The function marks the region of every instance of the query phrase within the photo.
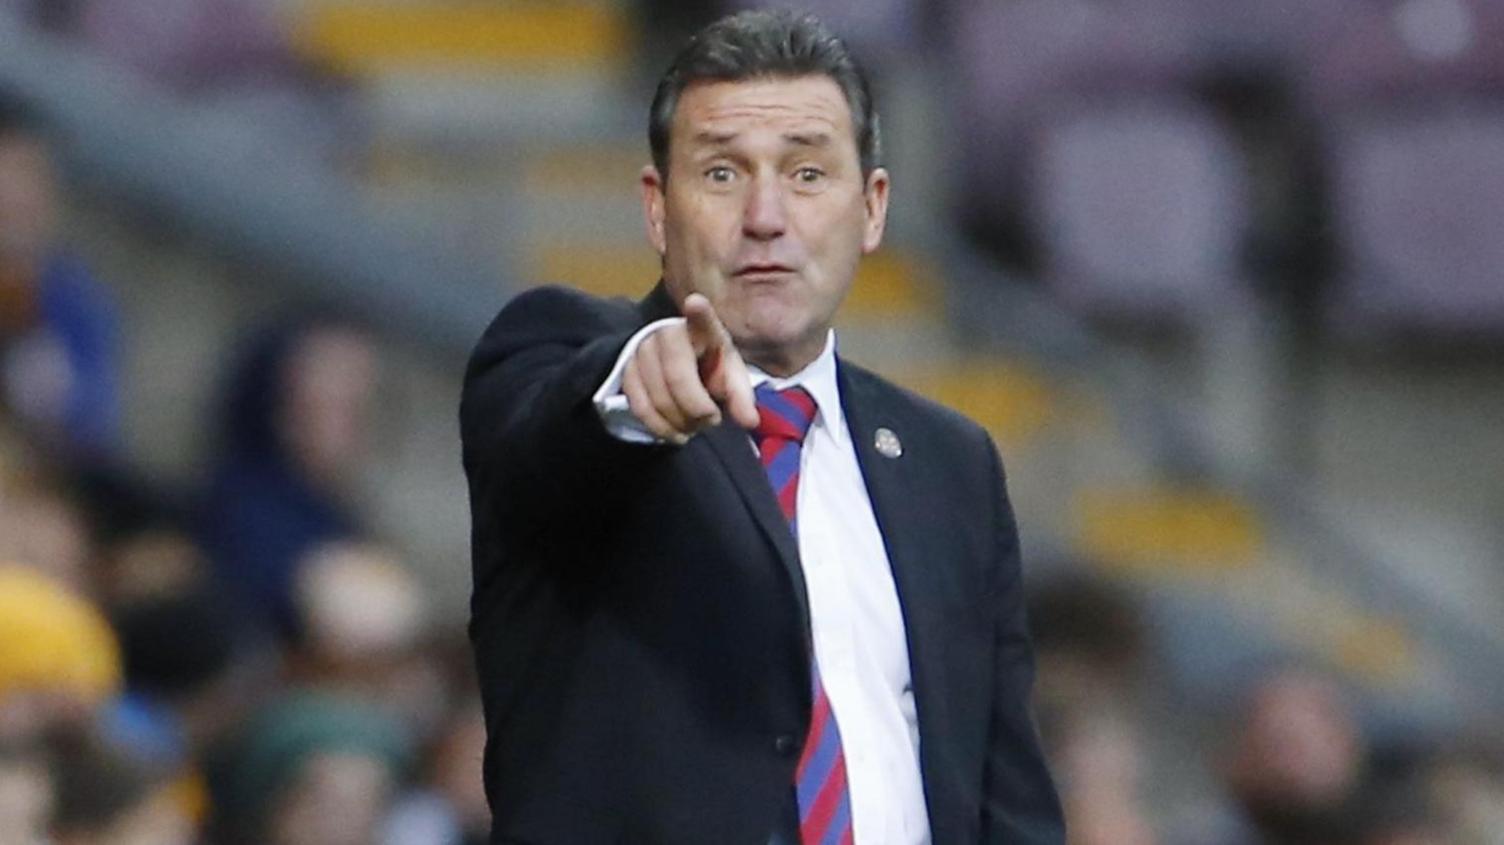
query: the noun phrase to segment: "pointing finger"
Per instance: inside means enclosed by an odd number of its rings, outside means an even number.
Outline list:
[[[702,382],[702,377],[693,351],[684,331],[671,328],[662,331],[662,342],[657,347],[662,376],[677,407],[693,429],[720,424],[721,411]]]
[[[683,309],[691,343],[697,358],[729,345],[729,337],[708,299],[700,293],[691,293],[684,301]]]
[[[721,400],[732,419],[744,428],[753,429],[759,424],[759,416],[749,374],[739,353],[733,347],[728,347],[723,354],[719,376]]]

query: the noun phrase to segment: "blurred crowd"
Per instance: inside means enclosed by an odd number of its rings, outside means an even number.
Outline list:
[[[432,623],[423,588],[398,553],[371,532],[347,493],[364,448],[380,355],[371,333],[330,311],[299,311],[257,329],[227,358],[205,474],[187,489],[173,489],[134,470],[120,443],[120,317],[106,286],[59,239],[60,182],[47,132],[19,103],[0,105],[0,843],[268,843],[425,845],[482,841],[488,819],[479,771],[484,732],[463,634]]]
[[[1223,704],[1190,707],[1167,679],[1151,615],[1129,587],[1085,576],[1076,571],[1036,585],[1029,605],[1038,658],[1037,710],[1042,736],[1066,805],[1070,842],[1079,845],[1487,845],[1504,841],[1504,745],[1498,738],[1427,740],[1382,738],[1367,728],[1357,705],[1358,691],[1322,666],[1292,658],[1250,667]]]
[[[463,632],[432,619],[422,584],[351,499],[382,361],[380,336],[332,310],[301,310],[256,327],[225,357],[216,414],[203,422],[212,457],[188,487],[171,487],[136,472],[122,446],[121,316],[107,285],[60,239],[63,190],[48,130],[23,103],[0,100],[0,843],[198,843],[290,845],[449,845],[483,842],[488,820],[480,774],[484,731]],[[1179,304],[1186,284],[1249,271],[1241,214],[1273,277],[1319,277],[1326,247],[1303,240],[1315,217],[1299,116],[1312,104],[1379,102],[1388,116],[1425,99],[1427,90],[1484,91],[1504,77],[1503,50],[1475,50],[1491,17],[1459,25],[1456,10],[1493,8],[1451,0],[1320,0],[1295,16],[1292,4],[1158,3],[1168,13],[1143,19],[1140,3],[1038,0],[933,3],[824,1],[814,5],[878,60],[948,44],[963,159],[960,218],[982,246],[1082,300],[1159,290]],[[1079,574],[1035,585],[1031,614],[1039,651],[1039,716],[1076,844],[1486,845],[1504,841],[1504,749],[1481,743],[1387,747],[1368,736],[1341,681],[1316,665],[1252,667],[1227,713],[1184,712],[1159,676],[1150,623],[1134,592]],[[255,0],[0,0],[185,96],[244,108],[332,150],[346,84],[300,64],[266,3]],[[655,0],[637,11],[665,44],[718,11],[718,5]],[[1136,108],[1083,115],[1075,105],[1129,89]],[[1091,182],[1092,164],[1126,155],[1145,165]],[[1151,168],[1166,139],[1182,164],[1174,180]],[[1488,299],[1461,299],[1455,308],[1473,318]],[[1393,222],[1353,236],[1386,239]],[[1185,213],[1144,214],[1158,200]],[[1404,70],[1431,54],[1433,73]],[[1403,303],[1403,277],[1385,289]],[[1441,264],[1406,271],[1428,279]],[[1124,239],[1158,246],[1124,250]]]

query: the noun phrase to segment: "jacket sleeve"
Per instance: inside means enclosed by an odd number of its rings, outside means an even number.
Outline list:
[[[628,484],[632,466],[649,460],[671,446],[629,444],[608,434],[590,398],[610,372],[622,349],[637,328],[636,310],[626,303],[605,303],[562,288],[541,288],[519,295],[500,312],[477,345],[467,367],[460,405],[460,424],[464,467],[473,493],[491,500],[491,504],[524,509],[531,517],[546,517],[568,507],[575,513]]]
[[[988,445],[995,488],[992,494],[996,557],[993,573],[994,643],[994,667],[989,737],[983,779],[982,842],[1014,845],[1059,845],[1065,841],[1062,809],[1042,752],[1030,702],[1035,670],[1033,652],[1027,629],[1018,530],[1008,497],[1002,462],[989,438]]]

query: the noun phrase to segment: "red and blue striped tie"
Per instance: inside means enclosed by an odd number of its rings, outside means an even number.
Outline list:
[[[839,729],[816,664],[811,660],[813,703],[811,726],[796,772],[795,784],[803,845],[851,845],[853,838],[846,770]],[[764,467],[782,511],[797,537],[796,506],[802,444],[815,415],[816,405],[809,393],[799,386],[777,391],[765,383],[755,390],[760,421],[753,433]]]

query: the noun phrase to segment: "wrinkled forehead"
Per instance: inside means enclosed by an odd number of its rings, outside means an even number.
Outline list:
[[[851,110],[839,85],[828,76],[813,75],[794,77],[761,77],[739,81],[714,81],[698,82],[686,87],[679,100],[672,129],[673,144],[681,150],[690,151],[710,145],[724,145],[752,139],[780,139],[793,143],[811,143],[834,146],[848,145],[855,154],[856,141]]]

